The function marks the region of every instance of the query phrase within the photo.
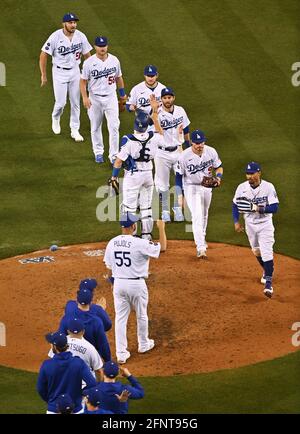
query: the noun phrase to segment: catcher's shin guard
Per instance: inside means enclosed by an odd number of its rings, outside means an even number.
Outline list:
[[[145,209],[140,208],[141,214],[141,234],[142,238],[148,239],[152,239],[153,222],[152,213],[152,209],[153,208],[149,207]]]

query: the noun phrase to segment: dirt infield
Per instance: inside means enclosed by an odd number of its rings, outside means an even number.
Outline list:
[[[133,314],[129,322],[129,346],[132,356],[127,365],[135,375],[171,375],[212,371],[225,368],[232,368],[274,358],[296,350],[291,343],[292,332],[291,327],[293,323],[300,320],[300,299],[297,288],[299,261],[280,255],[275,256],[274,298],[270,300],[263,295],[263,287],[260,283],[261,270],[249,248],[209,243],[208,261],[196,259],[193,241],[168,241],[168,251],[157,260],[151,260],[150,270],[151,274],[147,282],[150,296],[149,312],[151,337],[155,339],[156,347],[148,354],[138,354],[135,333],[135,319]],[[41,251],[0,261],[0,294],[1,298],[0,321],[5,324],[7,332],[7,347],[0,347],[0,364],[32,371],[38,371],[40,364],[47,356],[48,345],[44,339],[45,333],[56,330],[66,301],[74,298],[80,280],[87,277],[94,277],[102,284],[96,291],[95,299],[102,295],[107,298],[109,314],[113,317],[112,291],[103,278],[104,271],[103,256],[88,256],[82,252],[105,249],[106,242],[66,247],[55,252]],[[21,259],[52,256],[55,262],[45,262],[20,264]],[[111,330],[108,335],[114,357],[114,336]]]

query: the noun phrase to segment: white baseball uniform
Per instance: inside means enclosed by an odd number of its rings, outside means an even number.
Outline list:
[[[127,329],[127,323],[131,308],[135,309],[137,322],[137,334],[139,350],[143,351],[149,346],[147,304],[148,306],[148,290],[144,278],[148,278],[149,261],[149,257],[158,258],[160,253],[160,243],[156,243],[129,235],[120,235],[109,241],[105,251],[104,261],[107,267],[112,270],[112,276],[115,278],[113,291],[115,311],[115,330],[116,352],[117,357],[120,361],[128,354]]]
[[[136,108],[141,110],[149,114],[151,113],[150,96],[154,95],[156,99],[160,104],[161,100],[161,92],[166,86],[158,82],[154,88],[148,86],[146,82],[143,81],[132,88],[129,95],[128,99],[127,104],[132,104],[136,106]],[[154,131],[154,125],[150,125],[146,131]]]
[[[95,377],[95,371],[99,370],[103,365],[102,360],[98,352],[94,346],[83,337],[81,338],[73,338],[68,335],[67,338],[69,347],[68,351],[70,351],[74,356],[78,356],[85,362],[92,372]],[[47,355],[52,359],[54,355],[52,348]]]
[[[245,228],[251,248],[255,254],[259,250],[263,261],[265,262],[273,260],[273,246],[275,241],[274,237],[273,214],[271,213],[261,214],[252,212],[250,213],[242,213],[245,221]],[[236,205],[238,199],[245,199],[255,204],[266,206],[267,205],[271,205],[279,202],[275,188],[273,184],[262,179],[260,183],[255,189],[251,187],[248,181],[242,182],[237,188],[233,200]]]
[[[123,194],[122,212],[128,211],[135,214],[139,204],[141,215],[142,237],[146,238],[150,238],[153,227],[152,208],[153,184],[153,177],[152,172],[153,166],[152,161],[154,158],[159,145],[163,146],[164,142],[162,135],[153,132],[139,133],[135,133],[123,137],[121,143],[121,150],[116,156],[125,162],[130,155],[134,160],[135,169],[124,171]]]
[[[197,246],[197,250],[205,251],[207,246],[205,240],[209,209],[212,197],[212,188],[200,186],[203,176],[212,176],[212,171],[222,165],[221,161],[216,150],[208,145],[204,145],[203,151],[201,155],[194,153],[191,147],[183,151],[179,158],[176,170],[179,173],[183,175],[183,187],[186,200],[192,215],[192,225],[195,242]]]
[[[164,133],[164,139],[165,145],[158,149],[155,158],[155,185],[158,192],[165,192],[169,190],[170,185],[169,181],[170,177],[170,172],[173,167],[175,173],[176,166],[180,153],[180,146],[184,142],[184,138],[183,134],[179,134],[179,127],[181,126],[185,129],[190,123],[190,122],[184,109],[174,104],[172,113],[166,112],[162,106],[159,110],[158,115],[159,121]]]
[[[55,102],[52,114],[52,117],[59,118],[62,114],[67,101],[67,95],[68,93],[71,107],[70,124],[71,130],[79,130],[80,124],[80,89],[79,85],[80,79],[80,73],[79,66],[81,59],[81,54],[85,55],[91,51],[92,47],[89,43],[86,36],[78,30],[75,30],[71,40],[64,34],[63,29],[59,29],[51,34],[42,48],[42,51],[52,56],[52,71]]]
[[[88,81],[88,86],[89,96],[92,105],[88,111],[91,127],[91,137],[94,155],[103,155],[104,149],[102,130],[102,124],[104,116],[106,117],[109,134],[109,157],[112,162],[119,149],[119,125],[120,127],[118,100],[116,92],[117,87],[116,83],[116,79],[122,76],[120,63],[117,57],[109,53],[104,61],[99,59],[96,54],[87,59],[83,64],[82,76],[81,78]]]

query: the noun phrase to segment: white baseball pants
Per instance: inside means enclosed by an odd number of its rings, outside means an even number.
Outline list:
[[[169,190],[170,184],[170,173],[173,168],[174,173],[175,171],[176,165],[180,154],[178,150],[171,152],[160,150],[158,150],[156,156],[154,160],[155,164],[155,176],[154,180],[156,189],[159,192],[164,192]]]
[[[149,344],[148,331],[148,317],[147,313],[148,299],[148,290],[144,279],[139,279],[135,280],[115,278],[113,291],[115,312],[115,335],[116,353],[117,359],[122,359],[127,353],[128,344],[127,337],[127,324],[131,309],[136,311],[138,348],[141,350],[148,348]]]
[[[152,171],[148,171],[126,172],[123,181],[123,191],[122,212],[128,211],[132,213],[136,213],[137,207],[140,206],[141,218],[141,222],[142,234],[151,234],[153,227],[152,208],[153,186],[153,182]]]
[[[194,239],[196,245],[198,250],[205,251],[206,247],[204,227],[204,198],[205,194],[203,188],[199,185],[184,185],[184,191],[186,202],[190,210],[192,219],[192,227]]]
[[[267,221],[260,223],[253,223],[246,220],[245,223],[245,230],[251,247],[253,251],[260,250],[260,255],[263,261],[265,262],[273,260],[273,246],[275,242],[274,233],[275,230],[272,221]]]
[[[111,162],[119,151],[119,128],[120,124],[119,117],[119,109],[117,96],[115,92],[113,94],[105,96],[94,95],[90,93],[89,97],[92,103],[91,108],[87,111],[90,119],[92,145],[95,156],[100,154],[103,155],[104,151],[104,147],[102,131],[102,125],[104,116],[106,117],[109,136],[109,158]]]
[[[71,108],[70,113],[70,126],[71,130],[79,130],[80,126],[80,85],[79,87],[80,79],[80,71],[78,66],[73,68],[70,70],[59,69],[54,64],[52,69],[53,85],[55,99],[55,102],[52,114],[52,117],[57,118],[61,117],[65,106],[67,102],[67,94],[69,95],[70,105]]]

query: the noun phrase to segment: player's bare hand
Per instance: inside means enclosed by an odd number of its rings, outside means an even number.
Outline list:
[[[126,378],[130,376],[131,376],[131,374],[127,368],[121,366],[120,365],[119,370],[121,376]]]
[[[235,228],[235,231],[239,233],[244,232],[244,227],[238,222],[234,224]]]
[[[47,77],[45,76],[41,76],[41,87],[45,86],[47,83]]]
[[[157,227],[162,229],[165,228],[165,222],[162,220],[157,220],[156,223]]]
[[[115,395],[119,401],[120,402],[127,402],[129,398],[129,396],[132,394],[127,390],[123,390],[121,394],[120,395],[116,394]]]
[[[96,302],[97,305],[101,307],[105,310],[106,310],[107,305],[106,298],[104,297],[100,297],[102,298],[99,298]]]
[[[150,98],[150,104],[152,109],[154,113],[157,112],[158,108],[159,108],[159,104],[157,100],[156,99],[154,94],[151,94],[149,100]]]
[[[83,100],[83,104],[86,109],[89,109],[92,105],[92,104],[89,98],[84,98]]]

